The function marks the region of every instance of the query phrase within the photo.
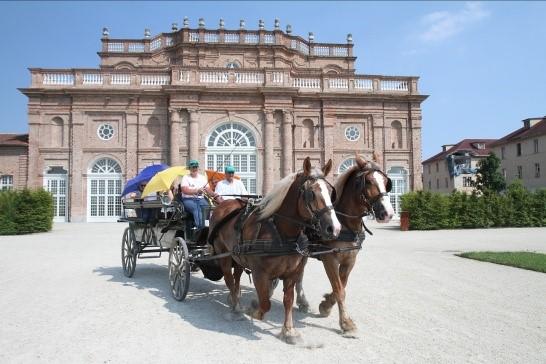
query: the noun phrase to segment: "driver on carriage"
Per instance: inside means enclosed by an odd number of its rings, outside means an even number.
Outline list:
[[[203,208],[209,206],[208,202],[204,195],[205,193],[214,198],[218,195],[208,187],[207,177],[199,173],[199,162],[196,160],[190,160],[187,167],[190,169],[190,173],[182,177],[181,185],[181,194],[182,202],[186,211],[189,211],[193,216],[194,222],[197,229],[204,227]]]
[[[225,167],[225,179],[219,182],[216,186],[215,191],[218,196],[215,200],[216,202],[220,203],[225,200],[239,198],[242,196],[248,195],[248,192],[245,187],[243,183],[239,180],[234,178],[235,170],[233,166],[229,165]]]

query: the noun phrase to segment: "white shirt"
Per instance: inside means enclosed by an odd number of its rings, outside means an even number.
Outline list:
[[[233,183],[230,183],[225,179],[217,183],[215,190],[216,193],[223,196],[224,200],[233,199],[237,198],[237,196],[224,196],[227,195],[249,195],[244,185],[241,181],[237,179],[233,179]]]
[[[202,188],[207,184],[207,180],[205,176],[200,174],[197,174],[196,178],[193,177],[189,174],[188,174],[182,177],[181,187],[199,188],[198,189]],[[182,197],[185,198],[204,198],[204,196],[202,195],[187,195],[183,193],[182,192]]]

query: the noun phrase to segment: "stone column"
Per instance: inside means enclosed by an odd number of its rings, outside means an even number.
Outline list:
[[[188,110],[189,114],[189,155],[189,159],[199,159],[199,122],[200,112],[197,108]]]
[[[266,110],[264,114],[263,145],[264,145],[264,160],[263,183],[262,193],[264,194],[268,193],[271,189],[273,185],[274,175],[274,129],[275,129],[273,113],[272,111]]]
[[[40,122],[41,116],[39,111],[32,110],[28,112],[29,132],[29,141],[28,164],[28,178],[26,187],[33,188],[42,187],[43,183],[39,176],[42,172],[40,168],[40,157],[39,153],[40,137]]]
[[[71,176],[70,185],[70,200],[69,204],[70,212],[70,222],[81,222],[86,220],[87,212],[87,195],[91,192],[87,190],[87,179],[83,176],[87,174],[87,165],[84,164],[83,152],[82,152],[85,133],[84,126],[85,112],[73,110],[71,114],[72,132],[71,136],[72,142],[71,148],[72,150],[72,155],[69,172]]]
[[[170,131],[169,135],[170,139],[170,156],[169,160],[171,166],[175,166],[180,165],[180,145],[181,123],[180,110],[174,109],[169,109],[170,123]]]
[[[128,112],[126,115],[126,125],[127,123],[126,136],[126,180],[133,178],[139,172],[138,169],[137,143],[138,137],[138,114],[135,110],[135,112]]]
[[[293,170],[292,164],[293,160],[292,129],[293,120],[293,116],[292,112],[288,110],[283,110],[282,131],[282,140],[283,154],[282,161],[283,159],[282,177],[289,175]]]

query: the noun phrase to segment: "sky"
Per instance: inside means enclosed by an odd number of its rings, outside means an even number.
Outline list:
[[[465,138],[499,138],[522,126],[522,119],[546,115],[546,29],[544,25],[546,2],[331,2],[327,1],[277,2],[143,2],[2,2],[0,6],[0,25],[3,30],[2,49],[0,60],[0,133],[28,133],[27,98],[16,89],[30,86],[29,67],[54,68],[98,68],[101,31],[104,26],[109,28],[111,38],[143,38],[144,28],[150,28],[152,35],[170,31],[173,21],[181,27],[184,16],[189,16],[191,28],[197,28],[198,19],[203,16],[207,28],[216,29],[220,18],[225,19],[226,29],[238,29],[240,19],[245,19],[247,29],[257,29],[259,19],[264,19],[266,29],[273,29],[274,19],[279,17],[283,31],[288,23],[292,25],[293,33],[306,39],[309,31],[314,33],[316,42],[345,43],[347,32],[353,35],[357,74],[419,76],[419,92],[430,96],[422,105],[422,140],[423,160],[439,152],[442,144],[453,144]]]

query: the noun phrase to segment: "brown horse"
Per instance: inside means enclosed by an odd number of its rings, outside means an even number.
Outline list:
[[[240,277],[244,267],[252,270],[252,277],[259,301],[254,301],[247,312],[252,317],[261,320],[270,309],[270,286],[273,279],[283,279],[285,318],[280,337],[287,343],[294,344],[302,340],[293,325],[292,308],[294,297],[294,285],[302,277],[306,259],[297,252],[307,241],[303,232],[304,228],[313,228],[323,239],[331,239],[337,236],[341,228],[333,209],[327,184],[324,178],[330,171],[332,164],[330,160],[322,170],[312,169],[309,157],[303,162],[303,171],[289,175],[277,183],[272,190],[254,209],[246,207],[244,202],[237,200],[228,200],[219,205],[214,211],[211,221],[209,241],[213,246],[216,254],[224,255],[219,261],[226,284],[230,291],[228,301],[231,307],[232,317],[238,318],[242,311],[239,306],[240,286]],[[236,263],[232,274],[232,259]]]
[[[362,218],[373,211],[377,221],[383,223],[390,221],[394,212],[387,193],[391,190],[392,182],[380,169],[376,163],[364,160],[357,156],[355,165],[339,176],[335,184],[337,198],[334,204],[336,212],[342,225],[342,230],[336,240],[323,240],[318,243],[329,247],[339,249],[339,252],[321,255],[321,259],[332,287],[332,292],[325,295],[319,307],[320,314],[325,317],[329,315],[333,306],[337,302],[339,310],[339,323],[345,337],[354,337],[357,331],[357,327],[346,311],[345,302],[345,290],[349,276],[354,266],[365,233]],[[297,302],[300,308],[304,310],[309,306],[302,289],[301,279],[296,285],[297,297]]]

